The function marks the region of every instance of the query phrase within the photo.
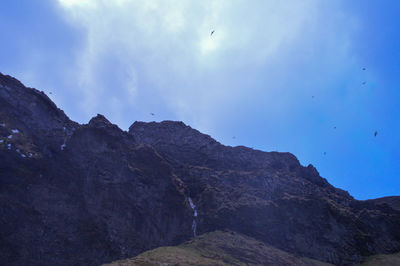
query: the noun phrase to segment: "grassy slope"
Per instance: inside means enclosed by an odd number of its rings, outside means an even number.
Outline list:
[[[360,265],[362,266],[377,266],[375,265],[384,266],[391,266],[400,265],[400,253],[394,253],[396,254],[384,255],[377,255],[369,257],[365,262]]]
[[[133,258],[114,262],[106,265],[119,266],[126,266],[139,265],[143,266],[164,265],[262,265],[296,265],[327,266],[332,265],[307,258],[301,258],[270,246],[251,238],[237,233],[216,231],[211,233],[204,234],[179,246],[167,247],[162,247],[145,252]],[[400,265],[400,253],[386,255],[376,255],[368,258],[359,266],[387,266]]]
[[[309,265],[322,266],[331,265],[306,258],[300,258],[288,253],[272,247],[249,237],[233,232],[225,232],[217,231],[210,233],[204,234],[196,238],[181,245],[173,247],[162,247],[142,253],[136,257],[111,263],[106,265],[120,266],[139,265],[235,265]]]

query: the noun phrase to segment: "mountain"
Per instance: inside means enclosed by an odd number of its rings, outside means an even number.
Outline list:
[[[339,265],[351,265],[370,255],[400,252],[400,222],[399,197],[361,201],[356,200],[346,192],[329,184],[311,164],[304,168],[291,153],[265,152],[240,146],[234,147],[225,146],[181,122],[167,121],[156,123],[135,122],[126,133],[101,115],[92,118],[88,124],[79,124],[69,119],[43,92],[26,87],[16,79],[0,73],[0,265],[97,265],[131,257],[162,246],[177,246],[194,237],[217,231],[232,232],[250,243],[262,243],[268,250],[275,249],[292,258],[306,258]]]

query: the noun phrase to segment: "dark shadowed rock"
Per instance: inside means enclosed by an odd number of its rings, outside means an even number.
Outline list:
[[[42,92],[25,87],[17,80],[0,74],[0,265],[95,265],[135,256],[141,252],[161,246],[181,244],[193,236],[193,223],[199,234],[220,230],[234,231],[296,256],[307,257],[336,264],[349,264],[360,261],[363,256],[380,253],[392,253],[400,250],[400,214],[396,198],[388,200],[356,201],[348,193],[329,184],[312,165],[305,167],[291,153],[265,152],[240,146],[234,147],[225,146],[181,122],[166,121],[159,123],[135,122],[126,133],[101,115],[92,118],[88,124],[81,125],[72,121]],[[190,199],[195,206],[197,217],[190,203]]]
[[[129,131],[137,141],[151,145],[174,166],[174,170],[187,186],[198,208],[198,233],[227,228],[250,236],[289,252],[336,264],[345,264],[360,260],[362,256],[378,252],[393,252],[399,249],[399,214],[387,208],[354,200],[347,192],[333,187],[325,179],[320,177],[318,171],[311,165],[303,168],[294,156],[288,153],[267,153],[243,147],[230,147],[224,146],[209,137],[181,123],[166,121],[160,123],[152,123],[136,122],[130,127]],[[380,222],[375,219],[381,217]]]
[[[173,174],[169,165],[151,146],[136,144],[132,136],[113,125],[105,117],[99,115],[92,119],[88,125],[80,125],[71,121],[42,93],[34,89],[27,88],[11,77],[0,75],[0,141],[0,196],[1,214],[0,227],[0,265],[98,265],[104,262],[135,255],[143,251],[162,245],[177,244],[191,236],[191,226],[192,212],[186,197],[183,183]]]
[[[394,209],[400,211],[400,197],[398,196],[392,196],[390,197],[385,197],[369,200],[366,202],[370,202],[372,203],[382,205],[380,204],[385,204]]]

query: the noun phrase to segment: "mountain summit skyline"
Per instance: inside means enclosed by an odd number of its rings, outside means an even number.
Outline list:
[[[0,9],[0,71],[16,77],[29,87],[39,88],[76,123],[85,124],[98,112],[127,132],[133,121],[181,121],[229,146],[241,145],[265,151],[292,152],[303,165],[313,164],[332,185],[348,191],[357,199],[362,200],[400,194],[400,110],[400,52],[400,1],[387,1],[383,4],[377,1],[324,1],[312,0],[284,2],[275,0],[227,1],[125,0],[112,1],[86,0],[4,0]]]
[[[26,87],[14,78],[0,73],[0,200],[2,215],[0,222],[0,263],[7,265],[96,265],[133,257],[145,251],[164,246],[175,246],[208,233],[217,232],[206,236],[219,236],[230,240],[240,239],[251,246],[264,243],[267,247],[262,252],[277,252],[289,260],[302,257],[338,265],[353,265],[372,255],[400,252],[400,223],[399,196],[362,201],[354,199],[348,192],[333,186],[321,176],[313,165],[303,166],[293,154],[285,152],[265,152],[242,146],[226,146],[179,121],[134,122],[126,132],[99,114],[85,124],[74,122],[41,91]],[[239,238],[217,233],[222,230],[239,234]]]

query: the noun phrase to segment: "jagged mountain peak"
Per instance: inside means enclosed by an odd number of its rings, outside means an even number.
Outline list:
[[[188,164],[209,167],[215,167],[235,169],[242,167],[243,170],[248,169],[261,168],[266,166],[281,167],[298,166],[300,165],[296,157],[292,153],[270,152],[265,152],[253,149],[243,146],[232,147],[223,145],[210,136],[188,126],[182,122],[174,121],[165,121],[161,122],[135,122],[129,129],[129,133],[134,136],[138,142],[156,146],[158,150],[168,157],[172,157]],[[218,165],[217,161],[224,162]]]
[[[4,74],[0,72],[0,85],[3,87],[7,87],[11,89],[11,88],[18,89],[25,87],[20,81],[13,77],[9,75],[4,75]]]
[[[114,125],[107,119],[107,118],[100,114],[98,114],[95,117],[91,118],[91,119],[88,124],[89,126],[94,127],[106,127]]]
[[[58,108],[50,98],[42,91],[32,88],[25,87],[21,82],[10,76],[4,75],[0,73],[0,102],[3,108],[2,113],[5,117],[2,119],[9,120],[13,119],[17,121],[17,119],[21,125],[21,122],[27,127],[39,128],[46,131],[56,128],[61,129],[65,127],[70,127],[77,126],[77,124],[69,119],[62,110]]]
[[[129,129],[129,133],[135,136],[139,140],[143,142],[150,143],[160,142],[178,145],[203,146],[206,145],[218,145],[220,144],[208,135],[204,134],[180,121],[173,121],[167,120],[160,122],[139,122],[137,121],[131,125]]]
[[[188,129],[192,129],[192,128],[181,121],[167,120],[163,120],[165,121],[157,122],[153,121],[151,122],[135,121],[131,126],[129,129],[130,130],[134,130],[134,128],[138,128],[146,126],[152,127],[165,128],[170,128],[171,130]]]

